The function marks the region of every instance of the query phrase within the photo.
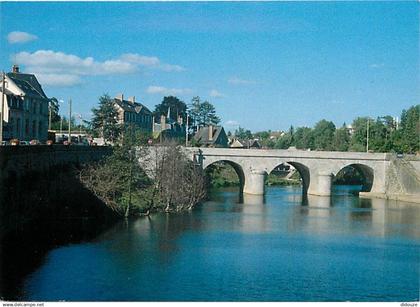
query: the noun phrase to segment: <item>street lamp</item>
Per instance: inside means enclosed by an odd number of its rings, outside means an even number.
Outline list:
[[[50,99],[49,104],[49,116],[48,129],[49,131],[51,130],[51,126],[52,110],[52,102]]]

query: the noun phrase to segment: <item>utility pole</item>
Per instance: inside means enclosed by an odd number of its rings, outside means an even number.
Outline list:
[[[366,151],[368,154],[369,150],[369,122],[370,118],[368,116],[367,123],[367,133],[366,138],[367,136]]]
[[[186,121],[186,133],[185,137],[186,135],[186,140],[185,147],[188,147],[188,136],[189,116],[187,112]]]
[[[49,104],[49,121],[48,130],[51,130],[51,126],[52,110],[52,104],[51,106],[52,101],[50,99]]]
[[[2,145],[3,139],[3,129],[4,111],[4,105],[5,87],[5,74],[3,70],[2,75],[2,92],[1,107],[0,124],[0,145]]]
[[[68,125],[69,123],[68,130],[68,141],[70,145],[71,142],[71,125],[72,109],[72,101],[70,98],[69,103],[69,116]]]

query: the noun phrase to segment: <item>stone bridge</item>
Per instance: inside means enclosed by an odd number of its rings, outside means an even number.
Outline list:
[[[412,157],[407,171],[402,176],[400,170],[396,170],[394,161],[399,158],[392,154],[383,153],[338,152],[291,150],[234,149],[220,148],[186,148],[190,158],[200,164],[204,169],[216,162],[222,161],[232,166],[238,175],[241,185],[241,189],[244,193],[258,195],[264,194],[264,177],[278,166],[284,163],[292,165],[301,175],[304,193],[323,196],[331,195],[332,180],[337,173],[345,167],[351,166],[358,170],[366,178],[362,191],[378,195],[383,195],[395,193],[420,194],[420,158]],[[398,184],[401,185],[402,177],[406,179],[408,173],[411,179],[404,183],[403,191],[398,191]]]

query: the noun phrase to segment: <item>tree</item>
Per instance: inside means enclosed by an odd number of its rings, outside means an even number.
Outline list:
[[[418,152],[420,149],[420,104],[411,107],[407,110],[402,111],[400,127],[401,131],[401,149],[403,152],[412,153]]]
[[[348,151],[350,144],[350,134],[347,128],[345,123],[343,123],[342,127],[336,130],[334,136],[334,150],[341,151]]]
[[[206,196],[205,181],[203,171],[200,166],[189,160],[179,146],[175,142],[165,144],[166,146],[160,148],[161,152],[160,157],[155,172],[155,189],[153,193],[153,199],[154,207],[165,212],[174,212],[186,210],[190,210],[200,201]]]
[[[274,148],[279,149],[288,149],[292,144],[292,138],[290,133],[289,132],[278,138],[274,146]]]
[[[316,124],[313,130],[314,144],[315,149],[318,150],[333,150],[334,148],[334,134],[336,129],[334,123],[330,121],[323,119]]]
[[[254,138],[258,138],[261,145],[265,148],[274,148],[275,144],[275,143],[271,137],[271,130],[267,130],[269,131],[265,131],[257,132],[253,134]]]
[[[182,116],[184,124],[186,121],[187,107],[185,103],[178,98],[174,96],[165,96],[160,104],[159,104],[155,106],[155,111],[153,112],[153,116],[154,116],[156,121],[160,120],[161,115],[168,116],[168,113],[170,109],[170,119],[176,122],[178,120],[178,116]]]
[[[253,136],[250,130],[245,130],[245,129],[241,127],[237,127],[239,128],[234,132],[235,137],[244,140],[248,140],[253,138]]]
[[[112,155],[106,158],[103,162],[87,166],[80,171],[80,181],[109,207],[121,215],[127,217],[133,213],[146,211],[149,206],[152,183],[140,165],[139,159],[146,159],[146,150],[138,145],[144,145],[145,141],[141,136],[143,133],[131,125],[125,128],[123,140],[119,146],[114,146]]]
[[[50,100],[49,109],[50,107],[49,112],[51,112],[51,129],[56,130],[58,130],[60,126],[61,118],[59,114],[59,109],[60,107],[58,99],[54,97],[53,96]]]
[[[197,131],[199,127],[211,125],[216,125],[220,123],[220,118],[216,115],[216,111],[214,106],[210,102],[206,101],[202,102],[200,101],[200,97],[196,96],[197,97],[193,97],[192,102],[190,106],[189,113],[191,127],[193,131]]]
[[[220,123],[220,118],[216,115],[216,111],[214,106],[209,102],[208,101],[204,101],[201,105],[201,118],[202,120],[200,124],[204,126],[212,125],[216,125]]]
[[[314,140],[313,136],[312,129],[308,127],[298,127],[295,132],[293,137],[294,141],[294,145],[299,149],[313,149],[314,147]]]
[[[98,108],[93,108],[92,110],[93,116],[91,122],[91,126],[93,131],[96,136],[100,136],[104,138],[104,140],[113,143],[117,141],[121,133],[122,129],[121,125],[118,122],[118,113],[114,105],[114,102],[107,93],[98,98],[99,100],[99,104]]]
[[[351,142],[349,150],[352,151],[357,151],[362,152],[366,150],[367,137],[367,122],[368,118],[366,117],[356,117],[358,118],[354,119],[352,124],[353,132],[351,139]]]

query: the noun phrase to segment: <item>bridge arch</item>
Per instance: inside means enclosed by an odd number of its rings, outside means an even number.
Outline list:
[[[310,172],[309,168],[305,165],[299,162],[291,161],[285,161],[277,164],[266,172],[270,174],[273,170],[282,165],[287,163],[287,164],[291,165],[296,169],[300,176],[302,180],[302,190],[303,194],[307,194],[308,189],[310,184]]]
[[[224,163],[232,167],[237,175],[239,180],[240,193],[242,193],[244,188],[245,182],[245,175],[243,169],[243,167],[239,164],[230,160],[220,159],[221,160],[216,160],[209,163],[204,167],[204,171],[208,170],[210,168],[216,164],[219,163]]]
[[[334,176],[336,176],[341,172],[345,171],[347,169],[352,168],[355,170],[363,177],[362,186],[361,192],[370,192],[372,188],[374,180],[374,169],[371,167],[365,164],[357,163],[353,163],[342,166],[340,169],[333,173]]]

